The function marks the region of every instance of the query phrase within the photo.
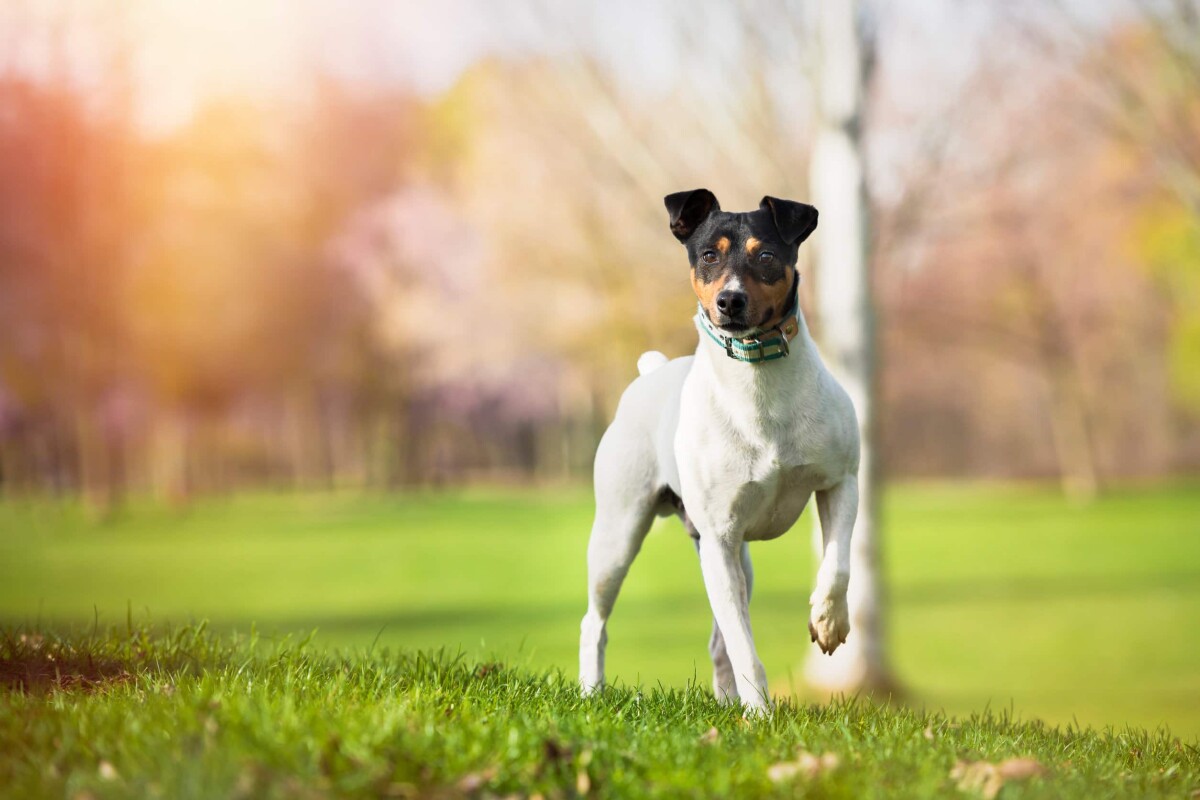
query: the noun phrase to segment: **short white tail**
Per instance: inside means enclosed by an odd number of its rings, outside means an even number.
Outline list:
[[[666,364],[669,360],[666,355],[658,351],[647,351],[640,356],[637,363],[638,371],[640,375],[645,375]]]

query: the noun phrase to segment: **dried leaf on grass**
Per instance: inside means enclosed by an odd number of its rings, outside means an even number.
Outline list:
[[[463,793],[470,793],[477,792],[488,784],[495,776],[497,772],[497,768],[493,766],[476,772],[469,773],[460,778],[455,787]]]
[[[477,665],[475,672],[476,678],[482,678],[493,672],[503,669],[503,664],[499,662],[488,662]]]
[[[588,770],[593,755],[591,750],[584,750],[581,754],[579,760],[576,778],[576,791],[578,795],[585,796],[591,791],[592,783]]]
[[[1024,781],[1044,774],[1048,771],[1041,763],[1031,758],[1011,758],[997,764],[985,761],[957,761],[950,775],[960,790],[977,794],[987,800],[991,800],[996,797],[1006,782],[1015,782]]]
[[[720,733],[716,727],[712,727],[698,738],[700,742],[706,744],[712,744],[717,742],[720,737]]]
[[[825,753],[819,756],[801,750],[794,761],[776,763],[767,770],[768,777],[772,782],[779,783],[791,780],[798,777],[808,780],[812,780],[824,773],[831,772],[839,766],[841,760],[835,753]]]
[[[1024,780],[1047,773],[1047,769],[1039,762],[1031,758],[1013,758],[1006,760],[999,765],[1000,774],[1007,780]]]

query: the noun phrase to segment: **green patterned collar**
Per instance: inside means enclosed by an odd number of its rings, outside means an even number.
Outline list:
[[[732,337],[724,334],[712,324],[702,306],[699,306],[696,318],[698,327],[723,348],[729,358],[746,363],[756,364],[784,358],[790,354],[789,342],[799,333],[799,324],[796,310],[783,319],[778,325],[763,332],[757,336],[744,338]]]

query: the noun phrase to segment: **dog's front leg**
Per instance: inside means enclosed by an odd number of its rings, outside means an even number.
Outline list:
[[[737,537],[726,537],[701,534],[699,544],[700,559],[704,582],[716,622],[719,628],[733,673],[734,680],[739,698],[748,708],[760,711],[768,709],[770,704],[764,667],[757,655],[753,641],[749,617],[747,580],[743,571],[741,553],[742,544]]]
[[[715,697],[722,702],[736,702],[738,698],[733,669],[719,625],[714,617],[709,646],[709,651],[713,666],[713,688]],[[752,599],[754,575],[747,542],[741,545],[741,560],[743,577],[745,581],[747,602]],[[685,523],[692,534],[696,549],[699,554],[699,536],[689,521]]]
[[[831,654],[845,641],[850,629],[847,598],[850,564],[850,544],[858,508],[858,484],[856,476],[850,475],[834,487],[815,493],[823,538],[823,552],[815,587],[810,597],[811,609],[809,628],[811,636],[824,653]]]

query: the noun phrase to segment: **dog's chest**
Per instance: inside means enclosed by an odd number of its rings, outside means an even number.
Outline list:
[[[689,513],[698,522],[703,520],[708,528],[720,532],[738,532],[745,540],[765,540],[780,536],[794,525],[815,490],[826,487],[828,480],[822,457],[810,440],[793,428],[785,434],[781,432],[769,437],[740,435],[732,430],[712,430],[702,437],[698,450],[707,454],[694,471],[694,496],[683,498]]]
[[[815,491],[826,489],[845,473],[847,456],[836,404],[831,403],[819,370],[805,367],[810,361],[781,361],[779,368],[770,372],[725,373],[719,368],[728,366],[721,362],[693,368],[681,395],[679,424],[675,438],[675,453],[684,506],[700,532],[758,541],[778,537],[793,526]]]
[[[814,464],[790,464],[773,458],[770,462],[756,464],[745,477],[744,482],[734,481],[726,485],[733,495],[727,501],[734,528],[740,531],[745,540],[767,540],[780,536],[793,526],[806,506],[814,490],[824,483],[823,471]],[[719,490],[710,495],[716,497],[725,493]]]

